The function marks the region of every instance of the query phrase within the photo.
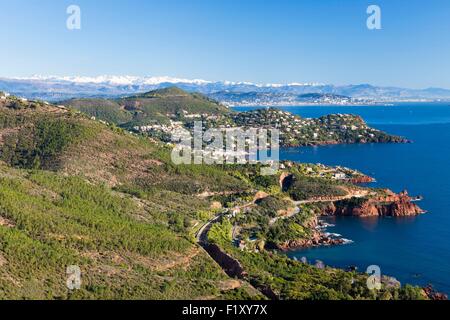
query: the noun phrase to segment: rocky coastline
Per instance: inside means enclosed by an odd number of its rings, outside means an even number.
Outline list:
[[[426,212],[419,207],[409,195],[407,191],[396,194],[389,190],[385,190],[385,195],[382,195],[369,198],[354,198],[331,203],[324,209],[323,214],[325,216],[343,216],[366,217],[406,217],[417,216]]]
[[[291,240],[277,245],[277,249],[281,251],[285,252],[298,249],[302,249],[314,247],[324,246],[328,246],[343,245],[350,242],[348,240],[337,237],[332,237],[320,231],[316,231],[311,238],[307,239],[303,239]]]
[[[367,217],[411,217],[426,213],[426,212],[413,202],[418,198],[411,198],[406,190],[398,194],[389,190],[385,190],[383,195],[377,196],[370,198],[355,198],[333,202],[331,202],[323,208],[322,216],[348,216],[364,218]],[[316,217],[307,226],[313,230],[309,238],[293,239],[276,245],[276,249],[283,251],[287,251],[322,246],[328,246],[341,245],[351,243],[351,240],[342,238],[341,235],[326,232],[327,227],[331,226]]]
[[[316,217],[310,222],[309,227],[313,230],[311,236],[307,238],[289,240],[282,243],[276,245],[276,249],[285,252],[298,249],[302,249],[314,247],[325,246],[329,246],[342,245],[347,244],[352,242],[351,240],[345,239],[340,236],[342,235],[327,232],[327,228],[332,226]]]
[[[375,182],[375,179],[372,177],[364,175],[361,176],[355,177],[354,177],[347,180],[347,182],[354,184],[360,184],[371,183]]]
[[[333,140],[325,141],[313,141],[305,143],[297,143],[281,142],[280,145],[283,148],[288,148],[309,147],[313,147],[328,146],[346,144],[365,144],[380,143],[384,143],[405,144],[412,143],[412,141],[404,138],[399,137],[395,137],[387,141],[368,141],[363,139],[358,141],[354,140],[344,141]]]

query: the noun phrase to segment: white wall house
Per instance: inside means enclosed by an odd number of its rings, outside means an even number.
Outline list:
[[[10,94],[6,92],[0,91],[0,99],[5,100],[6,100],[6,98],[10,96]]]

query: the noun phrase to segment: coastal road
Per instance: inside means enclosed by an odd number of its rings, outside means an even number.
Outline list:
[[[208,240],[208,233],[213,225],[219,221],[227,213],[225,212],[216,216],[207,222],[198,230],[196,234],[196,238],[198,245],[202,247],[210,256],[214,260],[215,260],[213,256],[212,257],[208,248],[209,243]],[[273,299],[273,295],[269,294],[266,287],[262,287],[257,285],[253,285],[249,279],[243,278],[240,280],[245,282],[249,288],[251,288],[255,291],[257,291],[264,296],[270,300]],[[226,274],[227,272],[223,265],[216,261],[217,263],[222,269]],[[241,209],[249,206],[253,204],[253,202],[244,205],[240,207]],[[223,254],[227,255],[230,259],[235,259],[226,253]]]
[[[196,236],[197,243],[198,243],[202,246],[208,244],[208,233],[211,228],[213,224],[219,221],[223,215],[224,214],[219,214],[212,219],[207,222],[197,231]]]
[[[269,225],[273,225],[274,224],[279,220],[287,219],[292,217],[301,212],[299,206],[305,204],[319,203],[334,202],[351,199],[354,198],[361,198],[365,197],[370,194],[370,192],[366,190],[362,190],[352,193],[350,193],[346,196],[334,197],[326,199],[314,199],[298,201],[293,201],[296,206],[295,210],[287,215],[273,218],[269,221]]]
[[[343,196],[334,197],[323,199],[314,199],[298,201],[293,202],[297,205],[307,204],[316,203],[337,202],[337,201],[348,200],[354,198],[362,198],[372,194],[367,190],[362,190]]]
[[[200,245],[208,243],[208,239],[207,235],[213,224],[218,222],[226,213],[222,213],[215,216],[215,217],[208,221],[197,231],[196,235],[196,239],[197,241]],[[236,207],[232,210],[238,210],[242,211],[244,209],[249,207],[254,204],[254,201],[245,204],[241,206]]]

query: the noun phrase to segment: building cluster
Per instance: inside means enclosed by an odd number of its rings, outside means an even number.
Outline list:
[[[356,116],[340,114],[317,118],[302,118],[294,115],[288,112],[272,108],[268,108],[249,112],[239,113],[232,116],[234,122],[238,125],[245,127],[252,127],[275,128],[280,130],[280,137],[285,145],[305,144],[317,141],[340,141],[349,136],[355,139],[370,138],[374,138],[377,130],[368,128],[362,119]]]
[[[157,123],[149,125],[139,126],[135,126],[133,129],[138,132],[142,133],[153,134],[165,134],[171,137],[173,142],[177,142],[182,140],[185,138],[190,138],[191,136],[190,132],[184,127],[182,121],[174,121],[170,120],[169,124],[161,124]]]
[[[299,171],[306,176],[323,178],[327,178],[335,180],[340,180],[344,181],[352,179],[357,177],[364,176],[361,172],[346,167],[340,166],[333,167],[324,165],[319,163],[320,164],[299,164],[298,167]]]
[[[380,131],[369,127],[359,116],[344,114],[337,114],[325,116],[318,118],[304,118],[276,108],[267,108],[251,111],[218,115],[196,114],[183,110],[176,115],[167,114],[171,120],[170,124],[157,123],[134,127],[136,131],[164,137],[166,142],[168,142],[167,136],[187,137],[185,129],[192,131],[194,120],[202,120],[204,130],[212,128],[224,131],[235,129],[240,129],[245,132],[250,129],[266,130],[279,129],[279,146],[284,147],[344,143],[361,143],[385,141],[390,141],[391,137],[387,136]]]
[[[181,110],[181,112],[175,113],[167,113],[166,116],[171,119],[174,120],[182,119],[193,120],[198,120],[202,119],[209,120],[216,120],[221,116],[217,115],[213,115],[206,113],[189,113],[189,112],[185,110]]]

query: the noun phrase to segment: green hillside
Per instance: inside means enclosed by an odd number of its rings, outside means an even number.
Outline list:
[[[180,119],[186,114],[205,114],[212,115],[228,113],[229,110],[215,101],[197,93],[189,93],[180,89],[175,87],[171,87],[124,98],[111,100],[103,99],[75,99],[62,102],[63,104],[105,121],[129,128],[136,126],[145,125],[157,122],[160,123],[168,123],[170,119]]]
[[[194,244],[188,228],[204,218],[210,206],[209,202],[192,195],[224,186],[232,189],[245,187],[240,181],[213,167],[203,174],[189,168],[175,168],[169,164],[167,151],[145,139],[134,136],[114,127],[90,120],[87,116],[37,102],[26,102],[13,98],[0,104],[0,199],[0,298],[27,299],[84,298],[182,299],[207,297],[214,298],[226,293],[221,290],[230,280],[212,260]],[[84,283],[81,290],[71,292],[65,287],[66,269],[68,265],[79,265],[82,271]]]
[[[132,120],[133,114],[124,109],[117,101],[112,100],[102,99],[87,98],[85,99],[74,99],[67,101],[63,102],[63,104],[69,106],[86,114],[101,120],[111,123],[121,124],[126,123]]]

